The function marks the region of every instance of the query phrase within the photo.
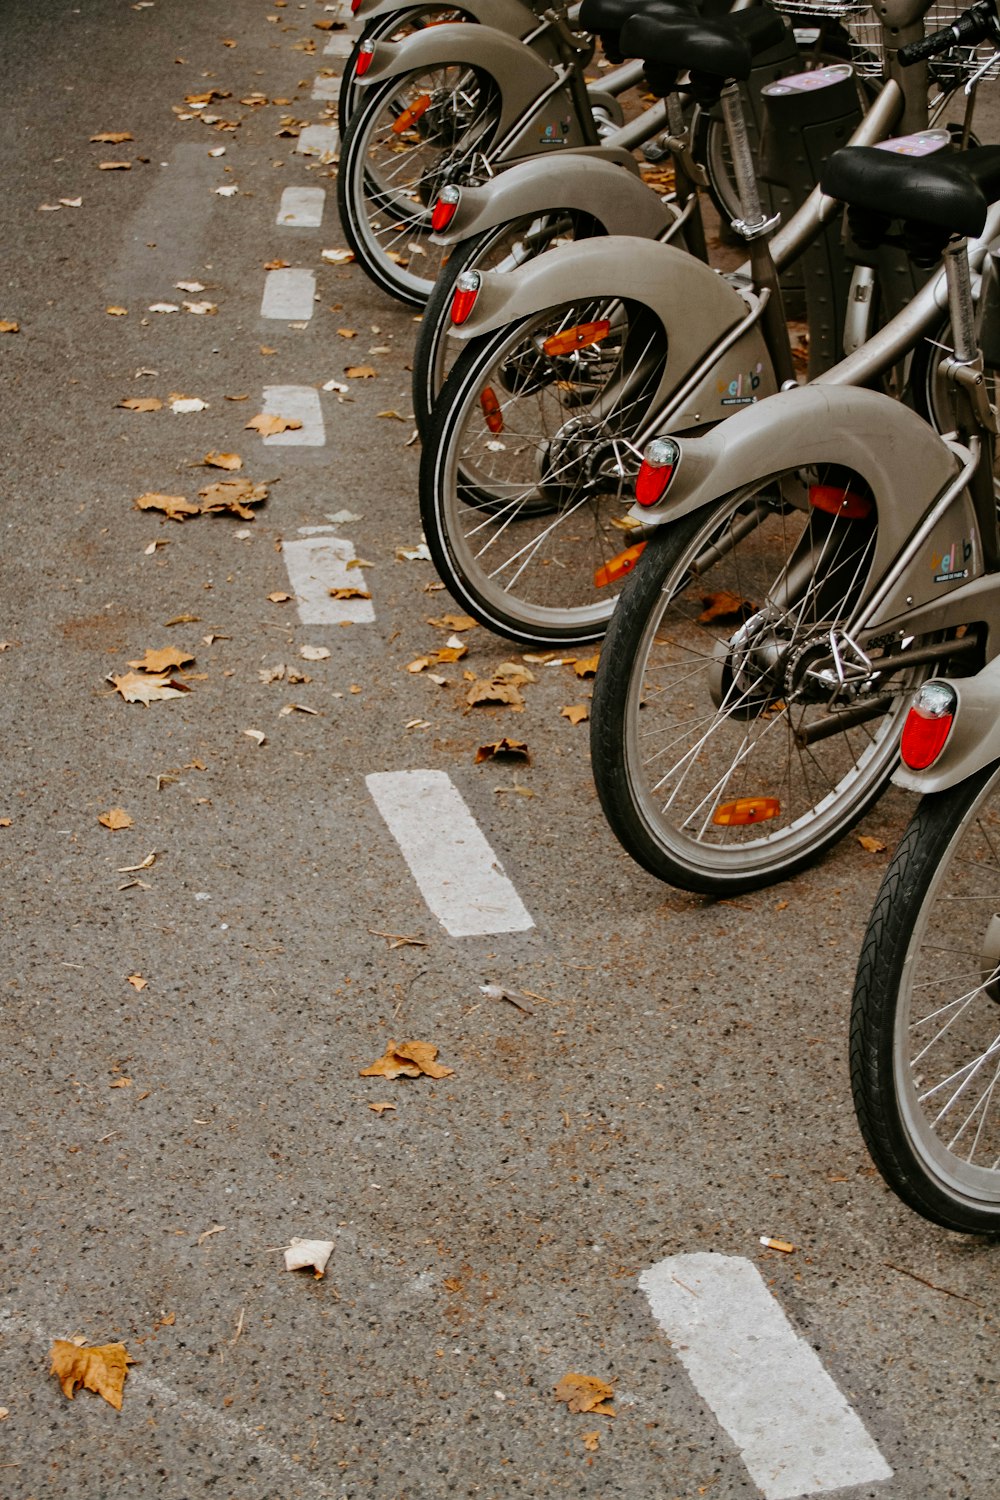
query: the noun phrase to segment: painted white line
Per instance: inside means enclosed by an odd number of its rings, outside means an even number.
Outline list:
[[[323,188],[299,187],[286,187],[283,192],[276,221],[278,225],[290,227],[320,227],[324,212],[326,193]]]
[[[315,78],[312,93],[312,99],[330,102],[335,102],[339,100],[342,79],[338,77],[320,75]]]
[[[265,446],[325,446],[326,438],[320,394],[313,386],[270,386],[264,388],[263,413],[299,420],[303,426],[265,437],[261,440]]]
[[[459,937],[525,931],[535,924],[447,773],[441,771],[415,770],[368,775],[365,781],[428,906],[450,935]]]
[[[353,49],[356,37],[344,32],[332,34],[323,50],[324,55],[348,59]]]
[[[297,153],[318,158],[324,163],[330,163],[335,159],[339,144],[339,133],[335,126],[311,125],[302,130],[296,145]]]
[[[299,618],[303,624],[339,624],[343,622],[370,623],[376,618],[371,599],[333,599],[330,588],[354,588],[367,591],[364,570],[347,566],[356,557],[352,542],[340,537],[312,535],[283,543],[282,554],[286,565],[291,589],[296,596]]]
[[[891,1478],[893,1472],[812,1349],[794,1330],[752,1262],[709,1252],[668,1257],[642,1273],[638,1282],[697,1390],[741,1452],[746,1467],[767,1500],[786,1500]]]
[[[267,272],[260,312],[262,318],[287,321],[306,321],[312,318],[314,307],[316,277],[314,271],[303,268],[284,268]]]

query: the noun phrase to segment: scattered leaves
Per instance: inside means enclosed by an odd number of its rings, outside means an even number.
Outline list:
[[[123,1389],[128,1365],[135,1362],[122,1343],[86,1347],[64,1340],[54,1340],[50,1351],[51,1373],[57,1377],[65,1396],[72,1400],[78,1385],[97,1393],[118,1411],[122,1409]]]
[[[393,1080],[401,1076],[414,1078],[424,1075],[437,1079],[452,1076],[455,1071],[436,1062],[439,1049],[433,1044],[416,1041],[405,1042],[398,1045],[390,1041],[383,1056],[366,1069],[360,1070],[360,1076],[378,1076]]]
[[[613,1388],[602,1380],[577,1373],[570,1372],[563,1377],[555,1389],[555,1398],[566,1403],[570,1411],[576,1413],[593,1412],[610,1416],[615,1416],[613,1409],[607,1404],[614,1396]]]
[[[596,1431],[590,1431],[582,1434],[581,1437],[585,1449],[590,1452],[598,1451],[600,1446],[600,1434]]]

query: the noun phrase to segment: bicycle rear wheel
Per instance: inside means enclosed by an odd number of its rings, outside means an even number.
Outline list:
[[[414,32],[425,29],[427,25],[445,22],[459,22],[472,19],[462,10],[433,4],[426,4],[370,19],[355,42],[344,68],[338,102],[338,126],[343,137],[359,102],[365,97],[365,88],[356,81],[357,64],[362,45],[366,41],[399,41]]]
[[[853,995],[850,1052],[851,1078],[858,1124],[874,1162],[888,1185],[910,1208],[935,1223],[960,1232],[1000,1234],[1000,915],[1000,762],[995,762],[953,788],[923,799],[886,873],[865,934]]]

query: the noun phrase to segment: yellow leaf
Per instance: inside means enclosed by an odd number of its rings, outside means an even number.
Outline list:
[[[362,599],[371,599],[371,592],[354,586],[345,586],[343,587],[334,587],[329,589],[330,596],[339,600]]]
[[[269,602],[280,603],[290,602],[294,596],[283,591],[274,591],[267,596]]]
[[[106,313],[113,316],[126,316],[128,312],[126,308],[116,305],[106,307]]]
[[[149,673],[161,674],[176,668],[183,667],[195,660],[194,656],[178,648],[165,647],[157,650],[147,649],[143,658],[129,661],[128,666]]]
[[[449,613],[437,618],[428,618],[427,623],[436,628],[460,632],[464,632],[475,628],[477,623],[470,615]]]
[[[98,821],[101,825],[113,831],[123,830],[134,826],[134,820],[123,808],[114,808],[98,815]]]
[[[125,142],[134,140],[134,136],[129,132],[124,132],[107,131],[100,132],[90,137],[91,143],[121,144]]]
[[[282,433],[283,431],[302,429],[302,420],[269,414],[261,413],[245,424],[246,429],[257,431],[262,436],[269,436]]]
[[[613,1398],[614,1392],[612,1387],[598,1378],[570,1372],[563,1377],[555,1389],[555,1398],[566,1403],[570,1411],[575,1413],[592,1412],[613,1416],[615,1412],[604,1404]]]
[[[254,485],[249,479],[240,479],[219,481],[199,490],[198,494],[204,500],[203,513],[231,512],[246,520],[255,519],[254,513],[246,506],[260,503],[268,497],[267,487],[263,484]]]
[[[388,1101],[380,1101],[378,1102],[368,1102],[368,1108],[380,1116],[387,1111],[395,1111],[397,1106],[394,1102]]]
[[[170,519],[182,522],[188,517],[201,514],[201,507],[183,496],[163,494],[156,492],[147,492],[136,499],[133,506],[140,510],[160,510]]]
[[[491,679],[475,679],[466,694],[466,702],[471,706],[482,704],[500,704],[510,706],[518,710],[523,709],[524,700],[515,684],[505,682],[495,677]]]
[[[96,1392],[117,1410],[121,1410],[124,1384],[128,1365],[135,1362],[121,1342],[102,1346],[80,1347],[66,1340],[55,1340],[50,1351],[51,1373],[59,1379],[64,1395],[72,1400],[77,1386]]]
[[[98,170],[104,171],[123,170],[131,170],[132,165],[131,161],[107,161],[98,163]]]
[[[176,698],[191,689],[164,674],[151,675],[132,671],[121,676],[112,676],[112,682],[125,701],[131,703],[140,702],[148,706],[151,702]]]
[[[20,333],[20,324],[14,320],[0,320],[0,333]]]
[[[347,328],[337,328],[337,334],[341,337],[347,339],[354,339],[357,335],[356,330]]]
[[[586,705],[582,704],[563,707],[560,711],[560,716],[566,717],[572,725],[576,725],[589,719],[589,710]]]
[[[861,847],[868,853],[884,852],[887,847],[886,843],[877,837],[866,835],[858,835],[857,840]]]
[[[138,973],[127,976],[127,982],[139,993],[147,987],[148,981]]]
[[[360,1076],[377,1076],[393,1079],[403,1076],[414,1078],[424,1075],[437,1079],[452,1076],[454,1071],[435,1061],[439,1049],[432,1044],[414,1041],[397,1044],[390,1041],[384,1055],[369,1067],[360,1071]]]
[[[368,379],[375,378],[377,374],[376,370],[371,365],[362,365],[345,367],[345,373],[349,379]]]
[[[577,660],[574,664],[574,671],[576,676],[581,679],[594,677],[597,670],[599,658],[599,653],[595,653],[593,656]]]
[[[585,1432],[581,1435],[584,1447],[588,1451],[598,1451],[600,1446],[600,1434],[596,1431]]]
[[[145,413],[162,409],[163,403],[160,399],[153,397],[142,398],[134,397],[127,397],[118,402],[117,406],[131,411]]]
[[[132,1087],[132,1079],[126,1076],[122,1076],[114,1080],[109,1084],[109,1088],[116,1089],[123,1089]]]

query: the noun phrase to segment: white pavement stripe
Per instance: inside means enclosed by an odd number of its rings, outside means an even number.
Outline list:
[[[376,617],[371,599],[333,599],[330,589],[355,588],[367,592],[364,570],[347,566],[356,557],[352,543],[344,538],[316,535],[290,541],[284,540],[282,551],[292,591],[296,596],[299,619],[304,624],[372,623]]]
[[[342,32],[331,35],[323,50],[324,55],[344,58],[348,58],[353,50],[356,38],[349,33]]]
[[[296,147],[297,153],[318,158],[325,164],[334,161],[339,145],[339,133],[335,126],[309,125],[301,131]]]
[[[339,100],[342,78],[322,75],[315,77],[312,93],[312,99],[330,102],[335,102]]]
[[[265,414],[300,420],[301,427],[264,437],[262,441],[267,446],[325,446],[326,440],[320,393],[312,386],[270,386],[264,388],[262,409]]]
[[[314,309],[316,277],[314,271],[303,268],[285,268],[270,271],[266,274],[264,291],[260,311],[261,317],[274,320],[295,321],[305,321],[311,319]]]
[[[303,187],[287,187],[283,192],[276,221],[278,225],[290,227],[319,227],[322,222],[325,206],[326,192],[323,188]]]
[[[705,1252],[667,1257],[638,1278],[652,1310],[696,1388],[739,1449],[749,1473],[767,1500],[786,1500],[889,1479],[893,1472],[810,1346],[796,1334],[754,1265],[746,1259]]]
[[[535,925],[459,793],[445,771],[413,770],[401,772],[371,774],[365,778],[369,791],[398,845],[427,905],[450,935],[458,937],[524,931]]]

